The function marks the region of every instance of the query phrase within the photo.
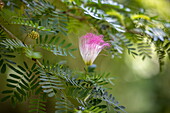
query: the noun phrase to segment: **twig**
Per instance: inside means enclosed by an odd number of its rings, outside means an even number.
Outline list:
[[[1,24],[0,23],[0,27],[11,36],[11,38],[15,39],[19,39],[9,31]]]
[[[127,32],[140,35],[143,36],[145,35],[141,32],[136,31],[132,30],[126,30],[126,32]]]
[[[86,17],[78,16],[68,12],[62,12],[69,16],[79,20],[82,21],[88,19]]]
[[[152,39],[152,37],[145,33],[139,32],[140,31],[130,30],[126,30],[126,32],[127,32],[140,35],[141,36],[146,36],[151,39]]]
[[[55,10],[59,12],[59,13],[66,14],[66,15],[74,18],[80,21],[87,20],[87,17],[83,16],[78,16],[72,13],[71,12],[70,14],[71,10],[69,10],[61,12],[61,10],[57,9]]]

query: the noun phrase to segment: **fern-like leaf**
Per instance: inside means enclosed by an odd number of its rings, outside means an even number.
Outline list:
[[[31,109],[27,112],[31,112],[36,113],[34,112],[39,113],[46,113],[46,101],[43,97],[43,95],[40,95],[36,98],[34,98],[30,99],[29,104],[29,108]]]
[[[50,37],[47,35],[44,37],[40,36],[39,40],[38,38],[37,40],[37,44],[39,44],[42,48],[51,52],[55,55],[66,56],[70,55],[71,56],[74,58],[75,58],[72,53],[74,51],[78,49],[71,49],[69,48],[73,45],[70,43],[65,45],[66,41],[64,40],[60,41],[61,39],[62,38],[58,37],[53,36],[55,37]]]
[[[5,39],[7,40],[3,40],[0,44],[4,45],[5,47],[12,50],[17,49],[28,48],[28,46],[24,44],[22,44],[24,43],[17,39]]]
[[[1,99],[1,101],[5,101],[10,98],[12,103],[15,105],[17,102],[21,102],[25,100],[26,98],[30,97],[30,93],[28,92],[33,91],[35,91],[35,93],[38,89],[39,91],[39,82],[38,75],[39,73],[34,63],[31,69],[27,69],[22,66],[18,65],[17,68],[9,64],[7,64],[9,68],[15,72],[16,73],[13,73],[9,74],[9,78],[7,80],[7,84],[8,90],[1,91],[3,92],[2,93],[8,96],[5,96],[5,97]],[[25,64],[24,62],[25,66],[27,66],[26,62]]]
[[[64,85],[60,79],[57,79],[57,77],[51,76],[47,74],[48,75],[43,75],[41,72],[40,80],[42,81],[38,84],[40,84],[43,90],[43,92],[47,93],[49,97],[51,97],[55,96],[56,90],[64,89]]]
[[[111,95],[113,94],[107,94],[109,93],[100,87],[95,87],[92,92],[93,97],[96,98],[100,99],[107,103],[109,106],[113,108],[113,110],[118,112],[121,111],[125,113],[127,112],[124,110],[125,108],[126,107],[122,106],[117,105],[120,103],[114,99],[116,98]]]
[[[142,43],[138,43],[138,51],[140,56],[142,56],[143,61],[146,57],[149,58],[153,58],[151,57],[152,51],[152,50],[149,44],[148,44],[141,42]]]
[[[32,45],[28,46],[18,39],[7,39],[3,40],[0,44],[4,46],[5,46],[5,48],[15,51],[19,52],[20,53],[25,53],[26,56],[30,58],[34,58],[37,59],[42,57],[41,53],[39,52],[34,52],[32,46],[30,46]]]
[[[17,19],[15,16],[15,18],[11,20],[11,24],[15,24],[27,26],[32,27],[32,30],[34,28],[38,30],[47,31],[54,33],[56,32],[54,31],[49,28],[47,28],[43,26],[39,26],[39,24],[32,21],[28,19],[23,18],[25,19],[18,17]]]
[[[67,27],[66,29],[68,19],[67,18],[66,14],[65,14],[60,11],[56,10],[56,7],[54,6],[50,3],[44,0],[38,0],[37,2],[33,1],[34,2],[26,2],[25,0],[25,2],[27,5],[28,9],[26,9],[27,14],[31,15],[33,17],[31,18],[37,17],[41,15],[41,16],[43,15],[44,17],[48,17],[48,19],[39,18],[40,24],[42,26],[47,27],[51,29],[52,32],[53,30],[55,34],[56,33],[60,32],[64,35],[67,35]]]
[[[56,111],[54,112],[59,113],[65,113],[73,111],[74,107],[74,105],[69,101],[71,100],[67,100],[69,99],[63,95],[62,94],[60,98],[60,96],[56,98],[56,104],[55,102],[56,106],[55,104]]]
[[[5,45],[0,44],[0,51],[1,49],[0,54],[0,71],[1,73],[5,73],[6,71],[7,64],[17,64],[12,60],[11,59],[11,58],[15,58],[16,56],[12,54],[13,52],[14,51],[9,51],[11,50],[5,48]],[[0,28],[0,43],[7,38],[6,34],[4,33],[3,29]]]

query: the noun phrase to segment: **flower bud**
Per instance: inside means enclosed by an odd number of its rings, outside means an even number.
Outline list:
[[[39,33],[35,31],[33,31],[27,35],[29,36],[27,37],[34,39],[40,38],[39,37]]]

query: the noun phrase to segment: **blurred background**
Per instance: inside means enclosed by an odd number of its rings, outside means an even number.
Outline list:
[[[110,56],[101,55],[104,51],[98,57],[94,63],[97,65],[96,71],[102,72],[106,72],[110,73],[110,77],[116,78],[113,81],[114,85],[107,86],[112,90],[109,90],[116,98],[120,103],[120,104],[125,106],[128,113],[170,113],[170,61],[167,57],[166,62],[161,73],[159,70],[159,65],[157,61],[157,56],[153,54],[154,57],[151,59],[146,59],[143,61],[141,57],[133,57],[125,52],[120,58],[116,57],[112,59]],[[170,0],[114,0],[125,5],[131,8],[138,8],[140,7],[145,9],[149,15],[152,14],[156,14],[170,22]],[[73,54],[77,57],[75,59],[67,57],[51,57],[50,53],[43,53],[45,58],[45,59],[49,59],[53,62],[57,62],[63,59],[73,70],[83,71],[84,64],[78,50]],[[9,100],[8,102],[0,103],[0,113],[26,113],[25,110],[29,107],[25,104],[19,104],[14,108],[11,106]],[[78,47],[78,38],[86,33],[90,31],[88,25],[82,24],[81,29],[78,29],[79,32],[71,33],[66,37],[69,41],[73,43],[75,47]],[[1,74],[0,85],[0,92],[5,88],[6,81],[5,80],[6,76]],[[57,5],[59,4],[54,0],[47,0]],[[50,109],[47,113],[51,113]],[[18,57],[19,62],[21,57]],[[2,94],[0,94],[0,97],[2,97]],[[49,104],[50,107],[50,101]]]

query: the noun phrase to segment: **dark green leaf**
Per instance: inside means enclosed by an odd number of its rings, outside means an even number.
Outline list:
[[[57,37],[57,38],[53,44],[56,45],[58,42],[60,38],[61,37]]]
[[[5,73],[6,71],[6,64],[3,64],[2,68],[1,69],[1,73]]]
[[[42,93],[42,88],[40,86],[35,92],[36,95],[40,93],[41,91]]]
[[[5,96],[7,97],[3,97],[1,100],[1,102],[3,102],[10,98],[12,96]]]
[[[36,76],[41,73],[38,71],[37,71],[34,76]]]
[[[16,79],[20,79],[20,76],[13,74],[9,74],[9,76]]]
[[[31,82],[30,86],[34,86],[32,85],[36,84],[36,81],[37,83],[39,79],[37,78],[35,79],[33,79],[35,80]]]
[[[16,100],[12,95],[11,100],[11,102],[13,106],[16,106],[16,101],[14,100]]]
[[[19,83],[19,86],[27,91],[28,90],[29,90],[28,86],[23,85],[25,84]]]
[[[1,67],[4,61],[2,58],[0,61],[0,67]]]
[[[39,82],[38,82],[30,88],[32,89],[32,90],[38,87],[39,86]]]
[[[25,90],[19,89],[21,88],[16,87],[17,90],[20,94],[25,95],[27,94],[23,91]]]
[[[11,88],[15,88],[17,86],[12,84],[7,84],[7,86]]]
[[[14,91],[14,96],[18,99],[16,100],[22,101],[22,99],[18,92]]]
[[[36,63],[34,63],[31,68],[31,70],[34,70],[36,66]]]
[[[89,102],[94,106],[102,102],[102,100],[100,99],[94,99]]]
[[[11,79],[7,79],[8,82],[16,84],[17,82],[18,84],[18,81]]]
[[[70,49],[69,51],[73,52],[71,51],[77,51],[79,49],[76,48],[74,49]]]
[[[22,76],[29,82],[30,82],[30,80],[26,75]]]
[[[61,40],[63,41],[58,45],[61,46],[65,43],[65,40]]]
[[[72,43],[67,44],[64,48],[66,49],[70,47],[71,45],[72,47]]]
[[[37,76],[33,75],[32,75],[30,79],[30,81],[34,81],[32,80]]]
[[[96,107],[102,108],[106,108],[108,106],[104,105],[99,105]]]
[[[26,71],[22,66],[18,65],[18,68],[22,70],[23,72],[27,72]]]
[[[1,92],[3,93],[1,94],[6,94],[11,93],[14,91],[12,90],[5,90]]]
[[[36,44],[40,43],[39,42],[39,38],[36,39]]]
[[[15,55],[3,55],[10,58],[15,58]]]
[[[21,79],[21,81],[25,86],[29,87],[28,83],[26,82],[24,81],[26,80]]]
[[[28,68],[28,66],[26,62],[24,62],[24,65],[27,70]]]
[[[40,36],[39,40],[40,38],[40,44],[42,44],[42,36]]]
[[[50,44],[54,41],[55,37],[54,35],[48,43]]]
[[[32,72],[30,71],[28,72],[27,70],[26,75],[30,78],[32,74]]]
[[[22,72],[12,66],[13,65],[7,64],[9,68],[10,68],[17,73],[21,75],[24,75]]]
[[[33,70],[31,71],[35,72],[38,71],[39,68],[38,67]]]
[[[46,35],[44,41],[44,43],[46,43],[48,38],[48,35]]]

